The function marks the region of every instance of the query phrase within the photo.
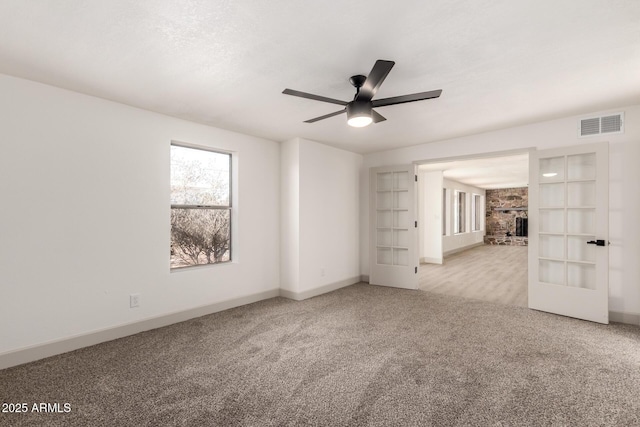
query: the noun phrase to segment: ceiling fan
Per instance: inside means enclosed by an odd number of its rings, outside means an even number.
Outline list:
[[[371,100],[395,64],[393,61],[377,60],[368,76],[360,75],[353,76],[348,80],[356,89],[356,94],[353,100],[348,102],[290,89],[286,89],[281,93],[285,94],[344,106],[344,109],[305,121],[305,123],[312,123],[347,112],[347,124],[354,127],[363,127],[373,123],[377,123],[387,119],[372,109],[374,108],[435,98],[440,96],[443,90],[436,90],[375,100]]]

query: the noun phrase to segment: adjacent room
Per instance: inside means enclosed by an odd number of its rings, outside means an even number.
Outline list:
[[[0,426],[329,425],[527,425],[640,426],[640,191],[640,3],[634,0],[452,2],[443,0],[389,2],[378,0],[307,2],[290,1],[37,1],[0,1],[0,302]]]
[[[425,163],[418,167],[418,203],[420,266],[419,271],[419,285],[422,290],[518,306],[527,307],[528,251],[528,197],[529,157],[527,152],[520,154]]]

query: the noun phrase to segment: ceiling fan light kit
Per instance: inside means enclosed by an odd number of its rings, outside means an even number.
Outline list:
[[[372,113],[371,102],[363,103],[365,102],[350,102],[346,108],[347,118],[347,122],[349,126],[356,127],[363,127],[367,126],[373,122]]]
[[[344,109],[305,121],[305,123],[312,123],[347,112],[347,124],[354,127],[364,127],[387,119],[372,109],[376,107],[380,107],[435,98],[440,96],[442,90],[417,93],[372,101],[375,94],[395,64],[393,61],[377,60],[368,76],[358,75],[353,76],[348,80],[357,89],[353,100],[349,102],[289,89],[284,89],[283,94],[295,96],[344,106]]]

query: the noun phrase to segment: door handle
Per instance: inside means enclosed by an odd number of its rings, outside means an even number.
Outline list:
[[[605,246],[605,240],[590,240],[592,241],[588,241],[587,244],[594,244],[598,246]]]

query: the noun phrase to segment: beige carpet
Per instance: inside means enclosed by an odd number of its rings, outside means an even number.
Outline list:
[[[54,402],[71,404],[71,413],[0,414],[0,426],[236,426],[352,426],[363,425],[386,426],[635,426],[640,424],[640,328],[627,325],[601,325],[515,307],[437,294],[371,286],[360,284],[301,302],[277,298],[222,312],[10,369],[0,371],[0,394],[3,402]]]
[[[446,257],[442,265],[432,264],[421,264],[419,271],[420,290],[511,305],[527,307],[527,274],[528,270],[527,261],[528,247],[483,245]]]

